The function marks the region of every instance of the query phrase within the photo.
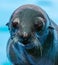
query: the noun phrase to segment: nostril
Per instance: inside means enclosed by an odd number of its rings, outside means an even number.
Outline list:
[[[25,40],[26,39],[30,38],[31,35],[25,32],[22,34],[22,36]]]
[[[28,35],[25,31],[23,34],[24,39],[25,38],[29,37],[28,36]]]

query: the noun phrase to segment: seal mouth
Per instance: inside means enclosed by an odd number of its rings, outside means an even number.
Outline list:
[[[25,45],[29,44],[31,42],[27,39],[25,39],[20,42],[23,43]]]
[[[30,44],[32,42],[30,40],[32,39],[28,37],[23,38],[25,37],[21,37],[21,41],[20,42],[25,45]]]

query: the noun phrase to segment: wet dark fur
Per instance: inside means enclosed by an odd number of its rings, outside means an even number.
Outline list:
[[[21,7],[19,7],[19,8],[15,10],[10,19],[10,22],[7,24],[10,31],[10,35],[11,35],[7,45],[7,55],[11,62],[15,65],[58,65],[58,47],[57,49],[58,45],[58,33],[57,29],[58,27],[48,16],[41,8],[34,5],[25,5]],[[38,31],[35,29],[34,22],[36,17],[37,17],[39,16],[45,19],[46,23],[45,21],[45,25],[44,30]],[[17,17],[19,17],[21,22],[20,24],[22,23],[25,25],[26,25],[26,31],[24,26],[22,29],[21,27],[24,25],[19,26],[21,25],[18,26],[20,27],[16,28],[17,27],[13,28],[12,25],[13,20]],[[25,39],[21,36],[19,35],[25,31],[29,34],[30,34],[30,39],[29,37],[26,41],[22,41],[22,39]],[[20,33],[17,32],[20,30],[22,30],[23,32],[20,31]],[[30,24],[29,26],[28,28],[28,24]],[[27,41],[28,40],[30,41]]]

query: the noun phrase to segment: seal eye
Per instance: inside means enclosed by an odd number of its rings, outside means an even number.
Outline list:
[[[41,31],[43,29],[44,23],[44,19],[41,17],[37,17],[34,24],[35,25],[35,29],[39,31]]]
[[[13,22],[12,25],[14,28],[17,28],[18,24],[18,22]]]
[[[12,26],[15,28],[17,28],[19,23],[20,23],[19,18],[15,18],[13,22],[12,21]]]

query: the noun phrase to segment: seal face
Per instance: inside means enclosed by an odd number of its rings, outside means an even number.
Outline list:
[[[54,48],[55,48],[54,46],[55,42],[53,41],[55,41],[55,37],[54,28],[52,24],[53,24],[49,17],[48,16],[45,11],[43,11],[40,7],[33,5],[29,4],[31,5],[24,5],[15,10],[11,17],[9,22],[7,23],[10,33],[10,38],[8,42],[7,49],[7,53],[8,57],[13,64],[16,65],[16,64],[19,65],[27,65],[25,64],[30,65],[42,65],[41,62],[43,62],[43,65],[48,65],[48,64],[50,65],[54,65],[55,61],[55,59],[54,59],[56,52],[51,58],[51,54],[55,51]],[[47,64],[46,63],[47,61]]]

